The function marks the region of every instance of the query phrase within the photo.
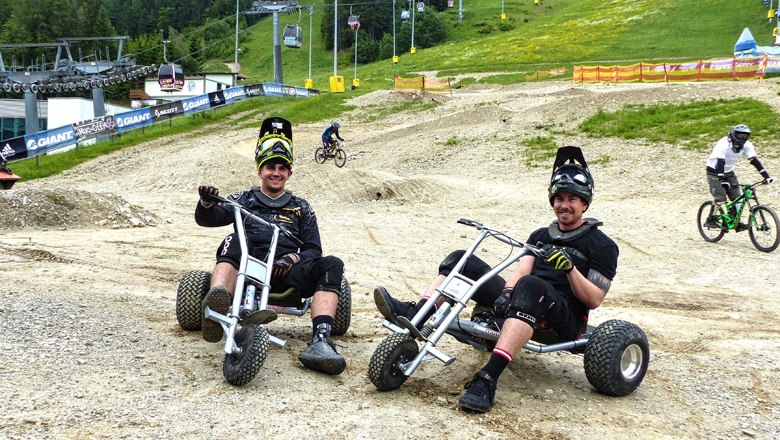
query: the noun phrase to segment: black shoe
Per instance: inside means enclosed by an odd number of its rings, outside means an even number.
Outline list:
[[[397,319],[398,316],[405,316],[410,322],[416,313],[416,303],[412,302],[403,302],[392,298],[385,288],[379,285],[374,291],[374,301],[379,311],[385,319],[398,326],[402,326]]]
[[[705,221],[704,226],[704,227],[709,228],[716,229],[720,228],[715,218],[711,217]]]
[[[346,367],[346,362],[343,356],[337,353],[335,346],[330,337],[324,337],[318,334],[314,339],[305,349],[301,351],[298,357],[299,361],[305,366],[311,369],[331,375],[337,375],[343,372]]]
[[[211,288],[204,298],[201,311],[203,317],[202,322],[202,334],[205,341],[214,343],[220,341],[224,333],[220,323],[209,319],[205,319],[205,311],[206,307],[217,313],[227,315],[231,304],[231,295],[228,289],[220,285]]]
[[[491,378],[488,374],[480,370],[474,376],[472,380],[465,385],[466,392],[461,397],[459,401],[460,407],[477,412],[484,413],[489,411],[493,405],[495,396],[496,386],[496,381]]]
[[[746,224],[742,222],[739,222],[736,227],[735,230],[737,232],[741,232],[749,229],[749,225]]]

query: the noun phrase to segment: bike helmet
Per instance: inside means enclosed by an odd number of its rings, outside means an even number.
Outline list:
[[[339,129],[340,128],[340,124],[339,121],[333,121],[332,125],[335,129]]]
[[[594,181],[585,161],[580,148],[571,146],[559,148],[556,158],[548,190],[549,200],[552,207],[555,195],[561,192],[568,192],[579,196],[587,205],[591,204],[594,192]]]
[[[288,168],[292,168],[293,160],[293,142],[285,136],[280,134],[276,134],[272,133],[264,136],[259,139],[255,152],[255,160],[258,171],[265,162],[275,159],[287,164]]]
[[[739,152],[744,146],[745,142],[749,139],[751,132],[750,128],[744,124],[739,124],[734,127],[728,134],[730,140],[732,144],[732,148],[735,152]]]

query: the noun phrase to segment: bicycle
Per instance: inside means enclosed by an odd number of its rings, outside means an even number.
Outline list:
[[[725,234],[731,230],[738,232],[742,231],[740,220],[746,205],[748,209],[748,221],[747,226],[752,243],[760,252],[773,252],[780,243],[780,221],[775,211],[770,207],[760,204],[757,197],[755,187],[766,184],[763,180],[752,184],[742,184],[742,194],[732,201],[723,204],[712,201],[706,201],[699,208],[697,217],[698,221],[697,225],[700,235],[708,242],[715,243],[722,239]]]
[[[336,166],[340,168],[344,166],[346,162],[347,156],[346,152],[342,149],[339,141],[335,139],[331,142],[330,148],[319,147],[315,153],[315,163],[322,164],[328,159],[334,159]]]
[[[442,284],[411,320],[401,316],[397,316],[402,328],[384,319],[383,326],[392,331],[374,350],[369,363],[368,378],[378,391],[390,391],[399,388],[424,361],[437,360],[448,366],[455,362],[456,358],[443,352],[439,345],[440,339],[446,334],[481,351],[491,352],[499,338],[503,319],[479,305],[475,307],[470,320],[460,317],[475,292],[489,279],[529,253],[539,254],[543,250],[535,246],[517,241],[505,234],[472,220],[460,219],[458,223],[476,228],[480,233]],[[634,391],[642,382],[649,364],[650,348],[646,335],[637,325],[620,319],[610,319],[595,327],[589,325],[580,336],[573,340],[559,340],[544,328],[535,329],[534,337],[523,346],[527,350],[540,353],[564,351],[583,355],[583,365],[587,379],[596,390],[609,396],[625,396]],[[460,273],[468,259],[489,236],[516,250],[479,279],[473,280]],[[446,299],[428,319],[424,318],[441,297]],[[417,340],[423,344],[422,348],[418,347]]]

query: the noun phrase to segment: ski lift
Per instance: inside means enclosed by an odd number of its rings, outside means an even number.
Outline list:
[[[350,29],[353,30],[357,31],[360,27],[359,16],[357,15],[350,15],[347,23]]]
[[[301,28],[296,24],[289,24],[285,26],[283,37],[285,46],[293,48],[301,48],[302,44],[303,33]]]
[[[410,12],[407,10],[402,10],[400,16],[402,23],[405,23],[409,21],[410,17]]]
[[[184,74],[181,66],[173,63],[161,65],[158,72],[158,82],[161,91],[168,92],[177,92],[182,90],[184,86]]]
[[[454,7],[454,0],[447,0],[447,3],[448,7]]]
[[[420,12],[424,12],[425,7],[425,3],[421,1],[417,3],[417,11]]]

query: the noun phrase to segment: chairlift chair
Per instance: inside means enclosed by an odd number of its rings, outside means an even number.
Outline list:
[[[418,12],[424,12],[425,7],[425,3],[421,1],[417,3],[417,8]]]
[[[161,65],[158,72],[158,82],[161,91],[168,92],[177,92],[182,90],[184,86],[184,74],[181,66],[173,63]]]
[[[289,24],[285,26],[283,35],[284,45],[288,47],[295,48],[301,48],[302,44],[303,34],[302,29],[296,24]]]
[[[454,7],[454,0],[447,0],[447,3],[448,7]]]
[[[357,15],[350,15],[348,19],[348,25],[351,30],[358,30],[360,27],[359,16]]]
[[[407,10],[402,10],[400,16],[402,22],[405,23],[409,21],[410,17],[410,12]]]

